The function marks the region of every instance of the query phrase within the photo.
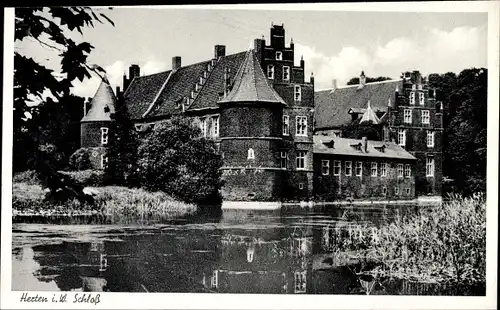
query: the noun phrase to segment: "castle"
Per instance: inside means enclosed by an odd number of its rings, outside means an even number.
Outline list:
[[[115,93],[122,98],[137,131],[154,130],[155,124],[179,114],[194,119],[207,139],[215,139],[224,162],[222,173],[225,183],[222,196],[229,201],[300,201],[314,199],[327,201],[344,198],[394,200],[408,200],[420,195],[440,195],[442,175],[442,105],[436,101],[435,94],[418,71],[404,73],[400,80],[367,83],[363,72],[358,85],[338,87],[334,81],[331,89],[315,91],[313,74],[306,80],[304,59],[297,67],[294,62],[294,43],[285,44],[285,30],[283,25],[271,25],[269,45],[264,38],[254,40],[254,49],[226,56],[224,45],[215,45],[213,57],[206,61],[182,67],[181,57],[172,57],[172,70],[141,76],[139,65],[130,65],[128,77],[123,76],[123,91],[118,87]],[[106,150],[113,125],[110,117],[117,99],[110,85],[103,80],[81,123],[81,147],[95,148],[93,163],[95,168],[103,168],[107,161]],[[361,140],[343,138],[342,126],[354,122],[366,122],[378,125],[381,130],[381,141],[368,140],[365,136]]]

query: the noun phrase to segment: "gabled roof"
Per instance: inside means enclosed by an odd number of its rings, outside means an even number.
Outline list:
[[[377,117],[371,107],[370,101],[368,101],[367,106],[367,107],[361,118],[360,123],[370,121],[374,124],[379,124],[380,122],[379,118]]]
[[[224,71],[229,68],[233,75],[237,72],[245,57],[246,52],[238,53],[221,57],[216,61],[210,72],[208,72],[208,66],[212,60],[210,60],[182,67],[174,71],[170,70],[154,74],[134,78],[124,94],[124,99],[129,114],[132,119],[141,119],[147,111],[146,117],[165,117],[181,113],[182,111],[182,103],[186,104],[186,98],[190,97],[191,91],[195,91],[195,85],[199,82],[205,71],[207,71],[208,76],[195,98],[188,108],[186,105],[186,111],[197,109],[218,107],[219,93],[224,92]]]
[[[125,91],[123,96],[129,115],[131,119],[137,119],[141,118],[153,101],[159,91],[170,74],[171,70],[145,76],[135,77]]]
[[[244,61],[236,74],[232,88],[228,95],[218,102],[221,103],[238,102],[253,103],[257,102],[276,103],[286,105],[283,99],[280,97],[269,83],[253,50],[249,50],[247,53]]]
[[[319,129],[324,128],[337,128],[351,122],[352,118],[349,114],[350,109],[362,109],[366,108],[367,102],[370,101],[372,110],[386,112],[390,100],[394,102],[396,89],[402,89],[402,80],[390,80],[386,81],[369,83],[360,89],[359,85],[355,85],[344,87],[340,87],[334,90],[328,89],[315,92],[315,118],[316,124],[315,128]]]
[[[414,156],[400,146],[393,142],[375,141],[371,140],[367,141],[367,152],[360,150],[355,147],[359,145],[363,142],[361,140],[353,139],[341,138],[333,136],[316,135],[312,137],[314,141],[313,152],[316,154],[326,154],[350,156],[381,158],[404,159],[413,160],[417,159]]]
[[[96,121],[111,121],[110,115],[115,112],[116,97],[106,77],[104,77],[101,82],[94,96],[91,101],[90,105],[91,105],[90,109],[87,113],[82,119],[81,122]]]

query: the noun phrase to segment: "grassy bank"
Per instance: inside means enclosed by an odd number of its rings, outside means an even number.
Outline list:
[[[461,284],[477,284],[485,283],[486,271],[486,204],[485,195],[479,194],[469,198],[463,198],[455,196],[439,207],[421,209],[419,213],[398,219],[392,223],[378,228],[358,225],[350,227],[346,230],[338,230],[335,237],[336,249],[332,258],[338,262],[353,259],[364,261],[367,265],[376,266],[362,272],[377,276],[403,278],[429,282],[453,282]],[[349,257],[343,257],[350,253]]]
[[[88,215],[104,215],[114,223],[152,221],[152,222],[167,218],[177,217],[193,213],[197,210],[195,205],[183,203],[172,198],[167,194],[160,192],[150,192],[140,189],[131,189],[117,186],[89,187],[85,190],[94,194],[95,204],[83,204],[75,200],[60,205],[44,200],[46,192],[35,182],[28,183],[24,182],[13,182],[13,216],[34,215],[57,216]]]

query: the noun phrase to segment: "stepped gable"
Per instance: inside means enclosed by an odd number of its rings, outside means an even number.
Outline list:
[[[235,77],[232,89],[226,97],[218,102],[222,104],[232,102],[239,102],[252,103],[259,102],[276,103],[286,105],[284,101],[275,91],[269,83],[253,50],[249,50],[244,61]]]
[[[389,99],[394,102],[396,89],[403,90],[401,79],[397,80],[391,80],[379,82],[368,83],[361,88],[357,85],[336,88],[333,92],[331,89],[322,90],[315,92],[315,115],[316,129],[336,128],[348,124],[352,121],[352,117],[348,113],[350,109],[364,109],[367,102],[370,101],[372,110],[386,112]]]
[[[390,142],[367,140],[367,153],[353,147],[361,144],[363,140],[342,138],[334,136],[317,135],[313,137],[314,141],[313,152],[316,154],[327,154],[351,156],[373,157],[380,158],[402,159],[415,160],[417,159],[402,147],[393,142]]]
[[[207,108],[218,108],[217,100],[221,99],[219,95],[224,93],[225,83],[224,78],[225,70],[228,69],[230,77],[233,79],[244,60],[246,56],[246,52],[241,52],[229,55],[220,58],[213,69],[209,74],[208,78],[198,95],[187,110],[188,111]]]
[[[115,112],[116,97],[106,77],[104,77],[101,82],[95,94],[90,103],[90,108],[86,115],[82,118],[81,122],[100,121],[111,121],[110,115]]]
[[[125,91],[123,96],[129,115],[131,119],[140,119],[152,103],[157,94],[161,89],[164,83],[170,74],[171,70],[134,78],[131,83]]]

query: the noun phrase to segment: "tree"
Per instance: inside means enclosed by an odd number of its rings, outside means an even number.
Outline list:
[[[366,83],[380,82],[381,81],[391,80],[391,78],[389,77],[385,77],[381,76],[379,77],[374,78],[370,77],[366,77]],[[355,85],[359,84],[359,77],[352,77],[347,83],[347,85]]]
[[[108,159],[108,163],[105,170],[105,175],[108,182],[117,185],[122,185],[133,186],[137,185],[137,155],[139,143],[139,138],[132,122],[128,116],[126,105],[120,97],[117,103],[116,111],[110,116],[114,121],[114,127],[112,131],[113,138],[107,152]]]
[[[43,180],[47,180],[46,185],[53,191],[57,191],[64,187],[76,190],[76,186],[56,172],[61,168],[60,162],[61,156],[56,155],[59,151],[54,143],[56,140],[54,127],[50,125],[54,114],[61,116],[66,113],[58,113],[65,99],[71,98],[70,89],[74,81],[91,77],[91,72],[98,74],[104,73],[103,68],[88,63],[87,59],[93,47],[89,42],[78,43],[65,34],[71,35],[76,31],[82,34],[85,27],[93,27],[95,22],[113,22],[103,13],[97,13],[89,7],[55,7],[49,8],[31,7],[29,8],[15,8],[15,42],[22,41],[28,38],[34,40],[43,46],[59,53],[61,68],[61,75],[56,77],[56,72],[38,63],[32,58],[15,51],[14,56],[14,152],[25,150],[29,152],[26,157],[33,156],[34,167]],[[14,165],[16,169],[20,169],[23,165],[15,159]]]
[[[146,137],[139,147],[139,157],[138,164],[141,184],[150,190],[160,190],[186,202],[204,205],[212,205],[219,204],[221,200],[220,190],[222,186],[221,173],[219,169],[222,165],[222,159],[218,152],[214,141],[202,138],[200,129],[192,124],[192,120],[179,117],[175,117],[167,122],[158,124],[154,130]]]

